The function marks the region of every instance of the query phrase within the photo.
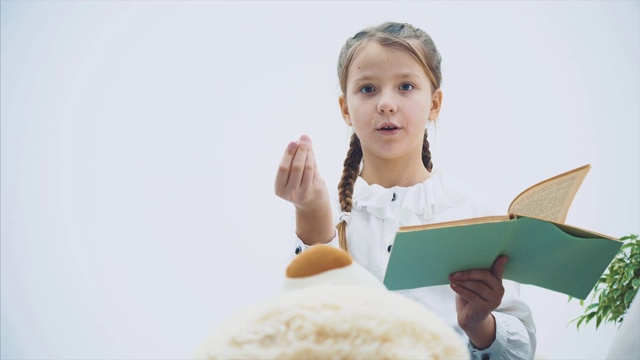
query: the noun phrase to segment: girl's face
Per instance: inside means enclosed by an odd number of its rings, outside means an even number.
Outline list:
[[[374,42],[370,42],[359,49],[349,67],[346,85],[346,93],[338,98],[344,120],[348,125],[353,127],[360,140],[365,160],[398,160],[416,163],[415,158],[422,164],[422,148],[427,121],[437,119],[442,98],[441,90],[432,91],[432,86],[420,63],[407,53],[382,46]]]

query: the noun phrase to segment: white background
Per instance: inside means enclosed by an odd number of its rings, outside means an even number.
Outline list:
[[[348,132],[337,109],[339,90],[335,66],[342,43],[362,28],[389,20],[409,22],[431,33],[443,57],[444,107],[436,127],[430,130],[435,164],[484,194],[496,208],[507,209],[512,198],[533,183],[589,162],[593,167],[569,212],[568,223],[617,237],[639,232],[640,7],[637,1],[490,2],[286,2],[1,1],[1,358],[6,359],[187,358],[219,321],[251,305],[266,301],[278,292],[291,247],[291,207],[273,194],[273,177],[286,144],[304,132],[313,138],[320,168],[328,184],[336,184],[347,145]],[[613,326],[577,330],[567,323],[583,311],[564,295],[524,285],[523,296],[531,305],[538,325],[539,355],[549,358],[604,358],[617,328]]]

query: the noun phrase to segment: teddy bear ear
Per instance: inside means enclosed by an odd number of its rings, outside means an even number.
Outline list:
[[[286,270],[286,274],[287,278],[303,278],[313,276],[331,270],[342,268],[351,265],[353,261],[351,256],[344,251],[334,247],[326,245],[314,245],[309,248],[294,258],[290,263]]]

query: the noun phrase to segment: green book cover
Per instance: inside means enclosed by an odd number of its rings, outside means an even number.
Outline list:
[[[449,284],[448,276],[453,272],[470,269],[489,269],[498,255],[507,255],[509,259],[502,277],[524,284],[530,284],[566,294],[579,299],[585,299],[621,247],[622,242],[599,234],[548,221],[525,217],[517,217],[502,221],[397,232],[383,284],[390,290],[397,290]]]

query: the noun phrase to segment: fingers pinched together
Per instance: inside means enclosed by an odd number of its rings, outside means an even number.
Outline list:
[[[324,197],[328,196],[325,184],[318,171],[311,140],[307,135],[302,135],[298,141],[289,143],[279,165],[274,185],[276,195],[292,203],[299,208],[311,207]]]

